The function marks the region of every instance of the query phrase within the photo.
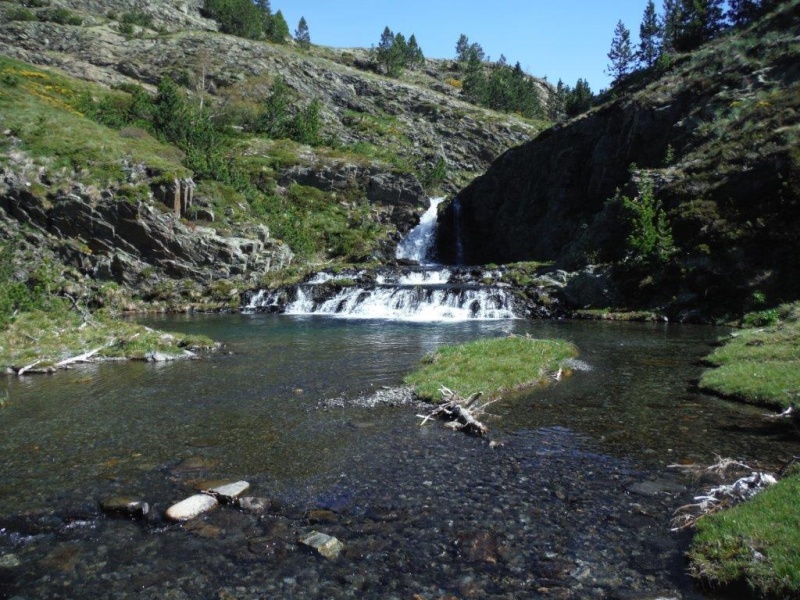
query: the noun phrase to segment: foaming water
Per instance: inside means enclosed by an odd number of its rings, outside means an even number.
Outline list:
[[[378,287],[370,289],[354,288],[342,289],[332,297],[320,302],[315,301],[307,289],[301,286],[297,292],[297,299],[286,307],[285,313],[289,315],[320,315],[354,319],[379,319],[418,322],[457,322],[469,320],[497,320],[517,318],[513,308],[512,297],[507,293],[495,290],[458,288],[424,288],[411,285],[407,287]]]
[[[430,198],[430,206],[422,216],[419,223],[401,242],[398,246],[395,253],[398,260],[402,259],[413,260],[420,264],[430,264],[430,256],[435,240],[438,207],[444,199],[443,197]]]

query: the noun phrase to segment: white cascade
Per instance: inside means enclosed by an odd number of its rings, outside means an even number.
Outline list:
[[[329,297],[313,300],[312,286],[306,284],[298,287],[295,300],[287,304],[283,313],[289,315],[322,315],[345,318],[397,320],[423,322],[446,322],[450,321],[516,319],[512,295],[502,289],[467,286],[377,286],[369,288],[345,287]],[[269,309],[275,305],[275,298],[269,294],[256,294],[247,308],[253,310]]]
[[[472,320],[518,319],[518,303],[508,289],[499,285],[483,285],[488,280],[500,279],[501,271],[488,271],[477,275],[471,272],[458,272],[432,264],[430,257],[434,245],[438,207],[443,198],[432,198],[428,209],[422,216],[419,224],[401,241],[396,250],[396,257],[417,262],[420,266],[378,270],[370,275],[365,271],[349,271],[336,274],[323,271],[295,287],[293,291],[259,292],[253,296],[245,310],[254,311],[282,312],[289,315],[322,315],[345,318],[395,320],[426,322],[452,322]]]
[[[438,207],[445,198],[440,197],[430,199],[430,206],[422,216],[419,223],[399,244],[395,253],[396,259],[405,259],[415,261],[422,265],[430,264],[430,255],[434,245],[438,212]]]

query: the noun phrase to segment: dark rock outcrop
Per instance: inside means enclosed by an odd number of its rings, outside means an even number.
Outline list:
[[[774,299],[790,299],[800,294],[800,243],[794,231],[800,219],[800,118],[795,107],[800,79],[800,45],[795,34],[800,26],[799,3],[794,0],[747,30],[720,38],[690,55],[678,56],[669,72],[648,84],[617,91],[620,97],[564,125],[547,130],[533,140],[500,156],[486,173],[467,186],[441,211],[437,250],[444,263],[479,264],[528,260],[553,261],[567,268],[581,267],[589,261],[620,262],[626,258],[627,225],[617,202],[607,202],[618,192],[634,198],[643,177],[653,182],[656,196],[666,209],[677,252],[657,288],[662,297],[682,296],[689,304],[712,301],[742,303],[758,289]],[[640,280],[628,282],[637,294],[643,289]]]
[[[42,242],[59,248],[60,258],[64,263],[100,280],[109,279],[132,288],[141,285],[150,271],[175,279],[187,278],[207,283],[213,280],[235,276],[255,278],[273,270],[282,269],[292,261],[292,253],[286,245],[270,237],[268,227],[255,225],[244,228],[238,235],[223,236],[213,229],[197,226],[188,227],[165,206],[162,212],[155,203],[130,201],[110,194],[93,195],[78,185],[71,193],[57,194],[51,200],[42,198],[16,186],[13,177],[6,177],[6,186],[0,186],[0,206],[11,219],[45,235]],[[49,242],[48,237],[71,242],[63,246]],[[192,182],[182,181],[182,189],[192,189]],[[175,192],[176,202],[182,202],[186,195]]]

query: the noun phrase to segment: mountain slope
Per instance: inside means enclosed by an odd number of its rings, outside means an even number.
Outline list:
[[[92,298],[108,283],[120,285],[146,302],[181,308],[235,305],[233,291],[261,284],[277,270],[330,260],[355,262],[393,258],[396,241],[416,223],[431,194],[457,190],[506,149],[533,136],[547,124],[495,112],[460,101],[458,87],[449,83],[451,61],[428,60],[422,68],[392,80],[370,71],[367,50],[313,47],[309,50],[223,35],[201,13],[197,1],[177,4],[158,0],[38,0],[28,5],[0,1],[0,173],[0,247],[15,249],[13,277],[30,282],[35,275],[28,266],[45,260],[61,268],[59,290],[77,286]],[[192,156],[196,146],[171,138],[153,124],[157,87],[166,77],[177,83],[174,101],[184,104],[198,128],[212,132],[206,164]],[[281,79],[288,88],[287,119],[296,118],[318,101],[320,131],[313,145],[269,136],[254,126]],[[122,26],[131,18],[147,25]],[[541,82],[543,97],[550,88]]]
[[[643,180],[650,180],[667,213],[677,251],[662,273],[647,273],[623,286],[624,303],[687,304],[729,301],[740,309],[755,292],[775,302],[800,295],[800,246],[795,231],[800,219],[800,53],[800,3],[793,0],[749,29],[724,36],[689,55],[678,56],[669,71],[641,89],[619,90],[619,98],[502,155],[485,174],[466,187],[446,209],[440,222],[439,253],[446,262],[497,263],[524,260],[550,260],[572,269],[593,261],[624,263],[630,257],[626,245],[628,226],[615,196],[618,189],[630,197],[636,196]],[[464,256],[455,256],[457,247],[463,248]]]

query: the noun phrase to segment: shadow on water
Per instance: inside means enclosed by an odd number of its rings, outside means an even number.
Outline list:
[[[705,328],[656,325],[506,321],[439,325],[256,315],[152,319],[158,327],[206,334],[227,343],[225,350],[204,360],[165,364],[95,365],[52,376],[9,380],[9,404],[2,409],[4,472],[0,495],[0,595],[9,597],[340,598],[441,598],[450,595],[468,598],[698,596],[683,573],[686,537],[668,533],[669,514],[693,494],[693,483],[664,468],[672,462],[710,462],[718,454],[775,465],[800,450],[784,430],[761,426],[760,411],[687,391],[702,369],[696,363],[721,332]],[[325,408],[322,399],[348,398],[399,382],[424,354],[443,344],[510,333],[571,339],[580,349],[583,369],[544,389],[513,395],[497,405],[489,424],[500,447],[434,426],[420,428],[412,407]],[[250,480],[253,495],[269,498],[265,514],[250,514],[225,506],[186,526],[169,525],[158,518],[170,504],[217,480]],[[139,496],[152,504],[154,518],[145,523],[101,516],[97,501],[112,495]],[[347,550],[332,562],[303,552],[295,540],[315,528],[343,540]]]

